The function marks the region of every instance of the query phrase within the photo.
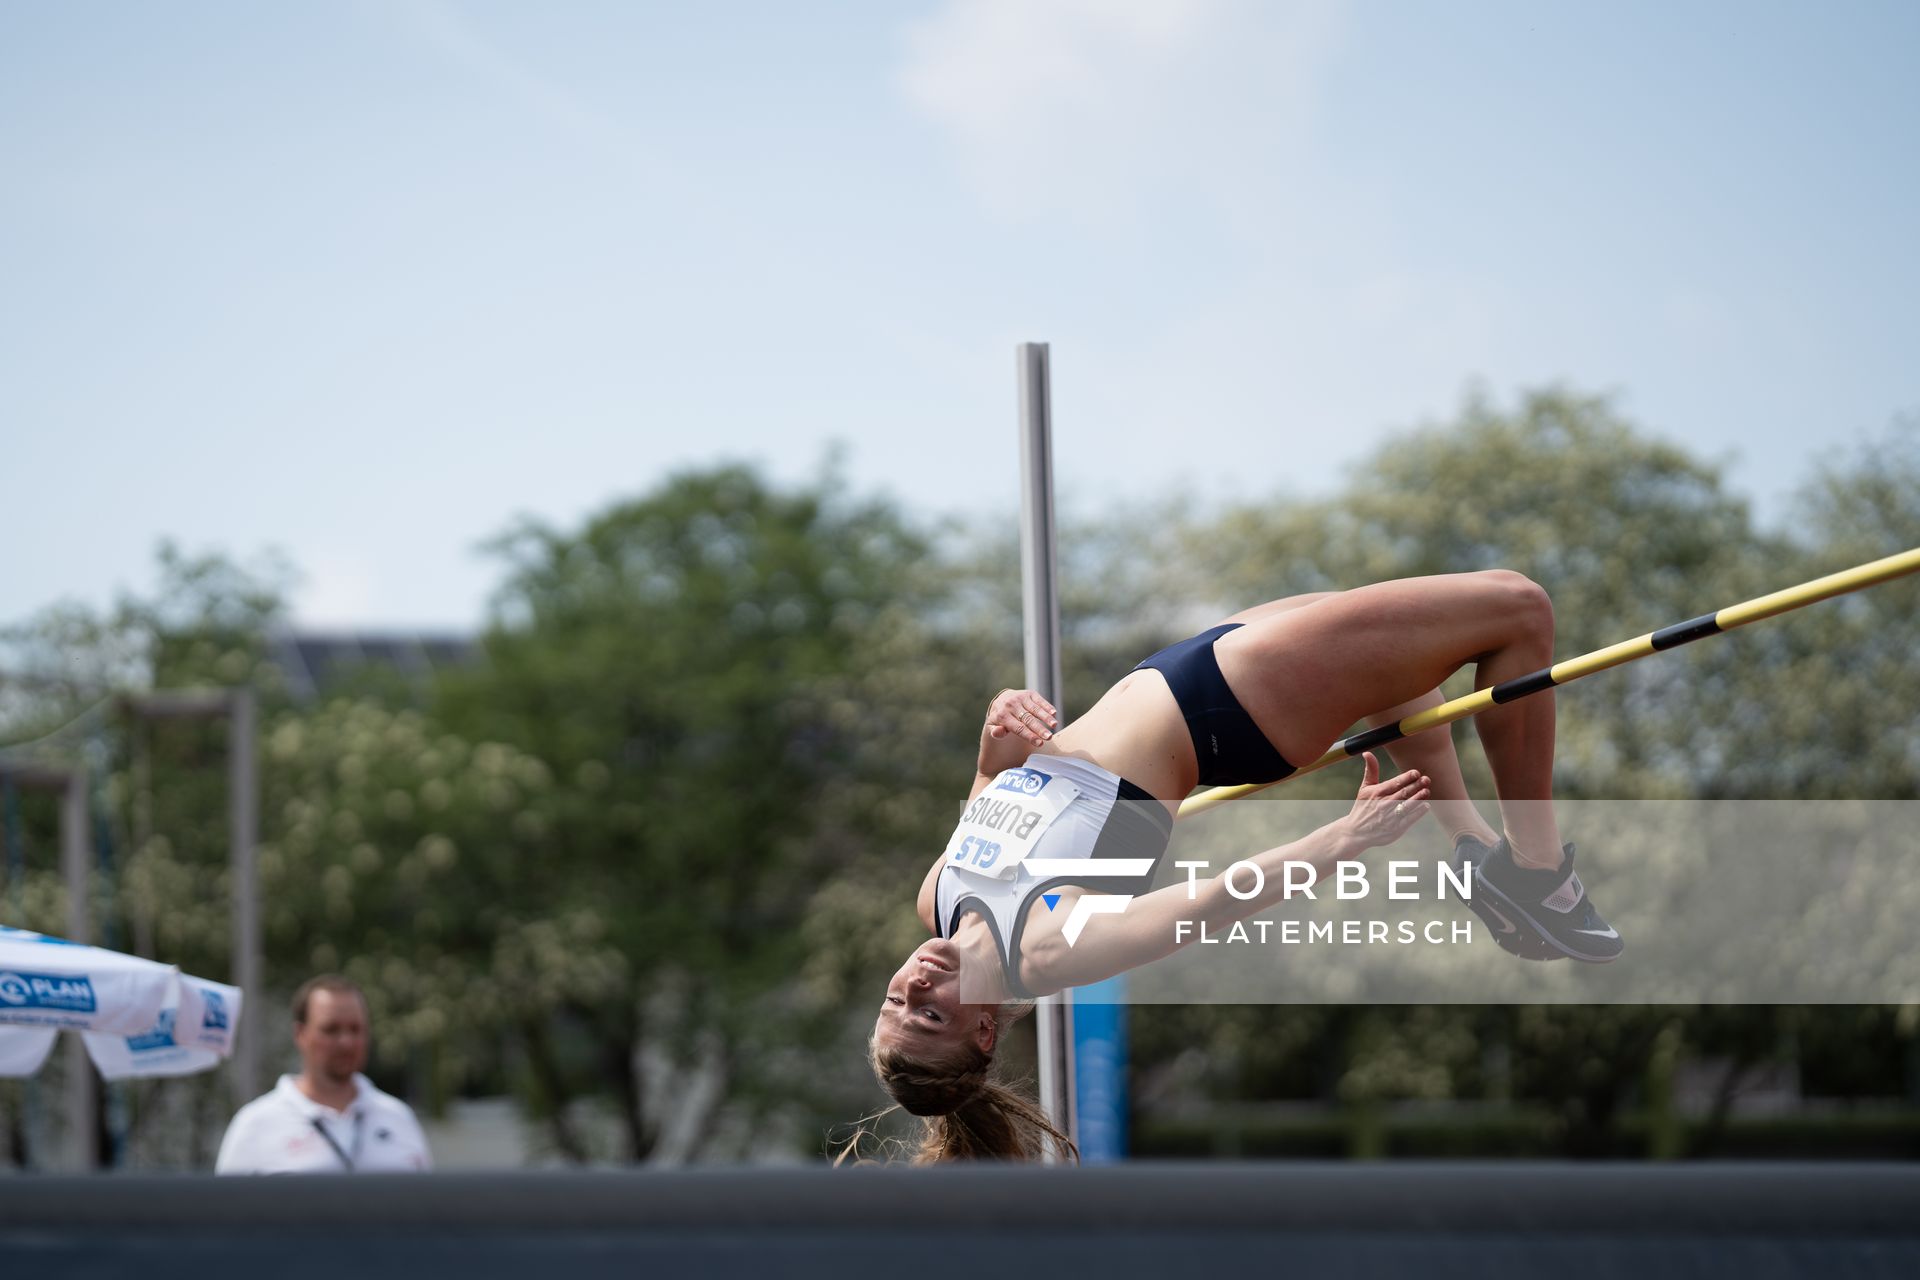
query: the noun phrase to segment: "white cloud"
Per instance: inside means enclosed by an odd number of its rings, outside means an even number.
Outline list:
[[[302,566],[302,581],[293,594],[293,612],[300,624],[309,627],[345,627],[363,623],[376,614],[376,575],[366,561],[358,556],[334,551],[311,556]]]
[[[1156,195],[1209,198],[1231,208],[1266,185],[1308,134],[1319,75],[1338,39],[1339,0],[1306,0],[1286,6],[1236,0],[952,0],[908,30],[894,84],[910,104],[946,133],[979,199],[1003,217],[1064,213],[1095,221],[1129,217]]]
[[[911,30],[895,83],[911,104],[941,129],[979,200],[1002,218],[1054,223],[1053,232],[1121,230],[1124,249],[1103,248],[1116,265],[1140,261],[1139,279],[1115,295],[1158,300],[1114,324],[1063,307],[1069,333],[1032,335],[1059,339],[1057,413],[1063,448],[1078,450],[1074,485],[1084,491],[1158,491],[1185,481],[1213,493],[1321,486],[1383,430],[1451,409],[1468,377],[1496,365],[1501,297],[1490,281],[1407,256],[1399,227],[1409,211],[1350,178],[1355,159],[1324,154],[1316,117],[1345,34],[1340,0],[1282,5],[1225,0],[1167,3],[1126,0],[953,0]]]

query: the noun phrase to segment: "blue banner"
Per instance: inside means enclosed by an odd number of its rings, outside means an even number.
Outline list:
[[[1126,983],[1124,977],[1116,977],[1073,992],[1073,1055],[1077,1132],[1076,1137],[1083,1164],[1113,1163],[1126,1159],[1128,1142],[1127,1039]]]

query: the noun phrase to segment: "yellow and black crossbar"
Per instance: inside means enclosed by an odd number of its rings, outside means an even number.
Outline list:
[[[1393,725],[1384,725],[1343,739],[1310,764],[1288,776],[1293,778],[1404,738],[1637,659],[1832,598],[1920,572],[1919,547],[1678,623],[1486,688],[1406,718]],[[1183,819],[1275,784],[1216,787],[1188,797],[1179,808]]]

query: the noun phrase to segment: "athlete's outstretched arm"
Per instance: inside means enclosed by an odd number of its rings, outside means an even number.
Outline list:
[[[1245,900],[1227,893],[1224,875],[1179,882],[1134,899],[1122,913],[1093,916],[1071,948],[1057,934],[1040,942],[1040,954],[1027,956],[1028,972],[1044,978],[1046,989],[1088,985],[1155,961],[1197,940],[1199,929],[1176,930],[1178,921],[1203,922],[1209,929],[1253,916],[1282,900],[1285,890],[1285,862],[1302,862],[1313,866],[1316,880],[1324,878],[1340,861],[1357,858],[1370,848],[1394,843],[1430,809],[1430,779],[1414,770],[1380,782],[1378,759],[1366,752],[1363,782],[1350,813],[1294,842],[1261,852],[1246,860],[1259,866],[1265,878],[1261,893]]]

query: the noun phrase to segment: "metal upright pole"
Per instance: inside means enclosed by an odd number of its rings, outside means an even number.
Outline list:
[[[256,754],[256,703],[252,690],[240,687],[229,692],[229,816],[231,859],[234,982],[244,993],[232,1058],[232,1080],[237,1106],[259,1095],[260,1029],[259,1006],[262,987],[262,947],[255,867],[258,820],[258,784]]]
[[[22,843],[17,788],[12,774],[0,768],[0,847],[5,849],[7,895],[6,908],[8,917],[24,925],[23,907],[24,897],[24,849]]]
[[[228,803],[231,903],[231,981],[245,993],[227,1071],[237,1106],[260,1095],[260,1000],[264,969],[256,868],[259,798],[257,707],[254,691],[246,687],[154,690],[131,701],[131,711],[142,722],[174,718],[197,719],[223,717],[228,721]],[[149,784],[151,766],[144,740],[138,760]]]
[[[1022,513],[1021,528],[1025,672],[1027,684],[1067,716],[1063,698],[1052,471],[1049,347],[1043,343],[1024,343],[1016,348],[1016,369],[1019,396],[1022,475]],[[1040,1103],[1058,1129],[1072,1135],[1075,1121],[1072,1051],[1072,1004],[1068,992],[1039,1000],[1036,1011]]]
[[[92,854],[87,770],[78,764],[67,770],[60,813],[61,862],[68,893],[66,936],[73,943],[91,942],[89,889]],[[96,1116],[94,1071],[83,1042],[78,1035],[66,1036],[66,1078],[69,1136],[74,1167],[83,1172],[96,1168]]]

